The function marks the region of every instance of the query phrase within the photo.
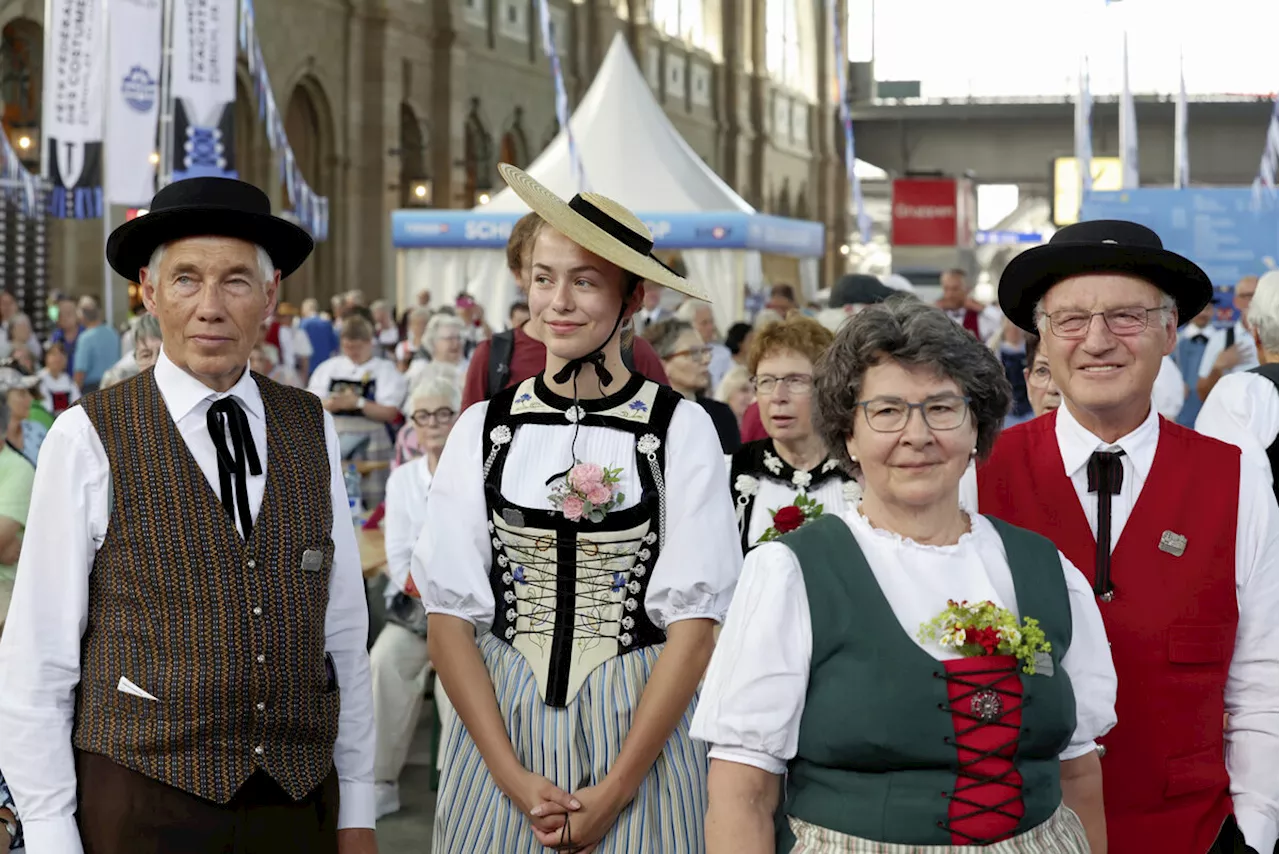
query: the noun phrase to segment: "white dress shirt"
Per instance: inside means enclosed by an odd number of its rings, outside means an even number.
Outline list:
[[[665,438],[666,534],[645,595],[645,610],[659,629],[683,619],[708,619],[720,622],[728,608],[743,560],[719,440],[707,413],[693,401],[679,401]],[[424,529],[413,553],[412,574],[428,613],[446,613],[474,623],[482,632],[492,626],[495,604],[489,577],[492,556],[483,470],[482,434],[488,402],[481,402],[466,410],[453,428],[436,470]],[[573,458],[621,470],[619,488],[625,497],[621,509],[635,506],[642,496],[634,434],[602,426],[575,426],[525,423],[516,429],[504,465],[500,487],[503,497],[518,506],[550,510],[548,477],[567,468]]]
[[[1177,365],[1170,356],[1163,356],[1158,374],[1153,384],[1152,403],[1157,412],[1170,420],[1176,419],[1185,401],[1187,390]]]
[[[373,402],[379,405],[393,407],[398,409],[402,406],[407,390],[407,381],[391,361],[375,357],[360,365],[356,365],[349,357],[339,353],[328,359],[313,369],[307,386],[310,391],[323,399],[329,397],[331,381],[362,382],[372,380],[376,383]]]
[[[1223,374],[1227,375],[1245,372],[1259,365],[1259,360],[1255,343],[1251,332],[1246,329],[1241,322],[1237,321],[1234,328],[1235,346],[1241,349],[1242,358],[1238,364]],[[1205,330],[1207,341],[1201,360],[1199,376],[1203,378],[1209,376],[1212,372],[1215,361],[1225,348],[1227,331],[1225,328],[1213,327]]]
[[[811,615],[802,571],[794,552],[781,543],[766,543],[748,554],[731,608],[711,662],[692,726],[692,736],[711,744],[710,757],[750,765],[780,776],[796,753],[809,678],[812,653]],[[954,650],[918,640],[919,627],[944,611],[949,600],[992,601],[1021,617],[1003,542],[989,519],[970,515],[971,530],[950,546],[927,546],[871,526],[855,506],[839,514],[850,529],[903,631],[921,648],[939,661],[962,657]],[[1060,553],[1071,613],[1072,641],[1062,661],[1076,697],[1076,723],[1070,742],[1059,758],[1068,760],[1087,754],[1115,723],[1116,677],[1102,620],[1090,586],[1079,571]]]
[[[1271,466],[1266,451],[1280,432],[1280,395],[1269,380],[1256,374],[1245,372],[1225,376],[1214,386],[1197,417],[1195,429],[1202,434],[1235,445],[1241,449],[1243,463],[1257,466],[1264,470],[1268,479],[1272,477]]]
[[[1228,721],[1226,732],[1226,763],[1237,822],[1248,843],[1259,852],[1271,851],[1276,841],[1280,794],[1280,714],[1276,711],[1280,694],[1280,631],[1275,604],[1280,596],[1280,521],[1271,487],[1270,469],[1241,462],[1235,554],[1236,591],[1239,613],[1236,640],[1224,694]],[[1097,495],[1088,492],[1087,461],[1094,451],[1124,449],[1122,491],[1111,499],[1111,547],[1114,551],[1153,464],[1159,437],[1159,419],[1154,408],[1139,427],[1113,444],[1103,442],[1079,424],[1066,404],[1057,410],[1055,432],[1066,475],[1070,478],[1094,537],[1097,532]],[[977,507],[976,479],[967,473],[962,482],[962,507]],[[1196,461],[1178,461],[1183,465],[1196,465]]]
[[[409,578],[413,549],[425,523],[428,493],[432,478],[426,457],[418,457],[392,471],[386,484],[385,495],[384,539],[387,571],[390,582],[387,592],[389,596],[397,592],[403,593]]]
[[[71,739],[76,687],[80,679],[81,640],[88,618],[89,574],[108,530],[111,480],[107,455],[84,409],[76,406],[57,418],[48,435],[35,481],[14,594],[0,649],[0,763],[23,818],[29,854],[79,854],[82,850],[76,823],[77,787]],[[332,655],[342,696],[334,759],[340,790],[338,827],[374,827],[373,769],[374,737],[367,639],[367,614],[359,555],[350,519],[339,455],[339,441],[329,414],[323,416],[331,477],[334,555],[326,623],[326,651]],[[256,517],[263,499],[269,462],[264,404],[257,385],[247,370],[228,393],[216,393],[174,365],[162,351],[153,373],[162,398],[190,452],[215,494],[220,492],[216,453],[207,425],[207,410],[217,400],[234,396],[244,409],[265,474],[246,478],[251,515]]]

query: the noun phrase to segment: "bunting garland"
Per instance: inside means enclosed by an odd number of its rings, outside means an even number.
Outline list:
[[[40,216],[39,203],[39,193],[40,179],[26,168],[10,144],[7,133],[0,129],[0,197],[15,203],[21,214],[27,218],[36,218]]]
[[[275,100],[256,30],[252,0],[240,0],[239,44],[245,53],[257,103],[260,120],[264,123],[269,147],[273,153],[280,153],[281,176],[294,215],[301,225],[308,230],[317,242],[327,239],[329,232],[329,203],[327,197],[318,196],[306,181],[296,163],[296,157],[286,135],[283,118]]]

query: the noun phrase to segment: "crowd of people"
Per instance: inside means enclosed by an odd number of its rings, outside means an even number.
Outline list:
[[[470,296],[436,308],[427,289],[405,310],[351,291],[330,304],[277,305],[278,283],[309,256],[312,241],[248,185],[211,178],[174,183],[107,242],[111,266],[139,284],[146,309],[119,335],[91,297],[54,299],[55,331],[40,343],[11,295],[0,293],[0,430],[0,818],[34,853],[219,850],[372,853],[375,821],[406,806],[398,784],[427,696],[441,725],[432,851],[455,853],[907,852],[1264,854],[1277,848],[1280,790],[1280,508],[1276,507],[1280,274],[1240,281],[1229,313],[1203,271],[1133,222],[1080,222],[1011,261],[990,307],[977,303],[964,270],[947,271],[938,303],[924,303],[901,278],[848,274],[812,305],[777,285],[755,317],[719,333],[703,285],[660,262],[644,224],[614,200],[587,192],[565,201],[506,164],[502,176],[532,211],[512,228],[506,264],[522,295],[496,331]],[[354,525],[382,526],[387,560],[376,589],[386,625],[372,639]]]

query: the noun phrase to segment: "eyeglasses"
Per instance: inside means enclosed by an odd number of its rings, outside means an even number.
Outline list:
[[[1108,329],[1115,335],[1135,335],[1144,331],[1149,325],[1151,313],[1166,310],[1160,307],[1152,308],[1133,306],[1113,309],[1102,312],[1087,312],[1067,309],[1047,315],[1051,330],[1056,337],[1067,339],[1081,339],[1087,337],[1094,316],[1101,316]]]
[[[811,393],[813,385],[813,376],[809,374],[792,374],[781,377],[766,375],[753,377],[750,382],[758,395],[769,396],[774,394],[780,382],[785,384],[787,391],[794,396],[806,396]]]
[[[1028,374],[1028,380],[1029,384],[1038,388],[1046,388],[1052,380],[1052,376],[1051,371],[1048,365],[1042,363],[1033,367]]]
[[[415,424],[419,426],[426,426],[434,424],[440,425],[451,423],[456,415],[455,411],[448,407],[443,407],[433,411],[423,410],[418,410],[412,413],[410,420]]]
[[[700,346],[678,351],[670,354],[667,358],[674,358],[682,356],[688,356],[693,360],[699,362],[710,362],[712,357],[712,348],[709,346]]]
[[[957,395],[939,395],[918,403],[909,403],[898,398],[882,397],[857,402],[853,405],[862,407],[868,424],[875,431],[888,433],[901,431],[907,427],[912,410],[919,409],[928,429],[943,431],[957,429],[965,422],[969,409],[970,398]]]

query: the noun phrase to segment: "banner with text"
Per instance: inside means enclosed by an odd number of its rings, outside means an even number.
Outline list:
[[[109,36],[108,98],[106,119],[105,184],[108,204],[147,205],[155,191],[155,164],[150,160],[155,149],[159,111],[158,84],[161,60],[161,0],[115,0],[109,6],[108,32]]]
[[[174,103],[174,134],[173,161],[170,165],[173,181],[202,176],[235,177],[233,136],[234,120],[237,0],[174,0],[172,73],[171,84]]]
[[[102,190],[103,88],[106,40],[104,6],[101,0],[47,0],[44,54],[42,174],[52,183],[49,208],[51,216],[63,218],[97,218],[102,214]]]

